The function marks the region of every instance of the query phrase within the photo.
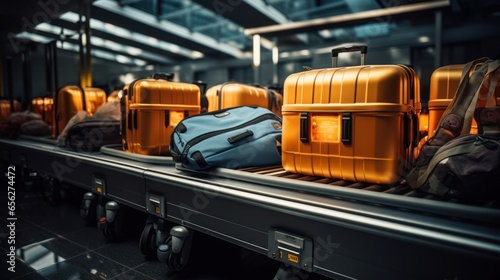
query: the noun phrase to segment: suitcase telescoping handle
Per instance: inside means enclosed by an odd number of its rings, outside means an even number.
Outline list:
[[[174,73],[170,73],[158,72],[153,75],[153,79],[161,79],[169,81],[173,81],[174,77]]]
[[[360,43],[346,43],[344,44],[338,45],[333,47],[332,50],[332,67],[337,67],[338,63],[338,57],[339,53],[360,51],[361,53],[361,65],[365,65],[366,63],[366,57],[367,49],[368,49],[367,45]]]

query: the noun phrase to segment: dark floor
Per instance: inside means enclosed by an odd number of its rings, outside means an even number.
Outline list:
[[[31,280],[42,279],[124,279],[129,280],[154,279],[273,279],[279,265],[266,256],[242,249],[233,245],[200,233],[195,233],[193,240],[193,248],[189,263],[183,271],[174,273],[164,264],[154,257],[147,258],[140,253],[139,240],[146,220],[145,214],[129,209],[127,224],[129,227],[128,234],[117,241],[107,241],[94,224],[86,226],[80,215],[80,202],[84,191],[73,187],[67,187],[62,193],[63,199],[54,204],[49,197],[44,197],[40,191],[40,186],[22,182],[17,174],[15,186],[16,191],[14,216],[17,220],[9,220],[10,216],[7,207],[7,182],[2,180],[4,194],[0,194],[1,199],[0,210],[0,253],[2,257],[0,268],[0,279],[27,279]],[[9,271],[10,248],[15,245],[15,272]],[[302,276],[293,279],[319,279],[317,275]],[[15,223],[15,228],[12,232],[7,224]]]

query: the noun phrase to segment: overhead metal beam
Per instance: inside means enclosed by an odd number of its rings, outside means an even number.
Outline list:
[[[289,22],[286,16],[271,5],[266,4],[263,0],[249,0],[227,1],[218,1],[192,0],[196,3],[220,16],[228,19],[245,28],[257,27],[258,26],[276,24],[281,24]]]
[[[91,30],[93,37],[93,44],[95,47],[99,39],[112,41],[125,47],[128,46],[142,50],[141,54],[136,55],[138,58],[156,62],[169,64],[173,63],[177,60],[181,60],[185,58],[185,55],[174,54],[165,49],[160,48],[151,46],[143,41],[140,37],[136,36],[119,36],[119,34],[115,34],[105,29],[96,29],[93,25],[91,20]],[[60,19],[59,19],[52,22],[53,26],[61,27],[67,29],[72,29],[73,23]],[[51,36],[50,37],[58,39],[57,37]],[[122,53],[126,55],[130,55],[131,54]]]
[[[144,45],[133,46],[134,41],[129,41],[118,36],[110,37],[101,37],[101,35],[107,36],[100,31],[92,31],[93,36],[92,43],[92,53],[94,53],[93,50],[96,50],[114,54],[126,56],[131,58],[143,60],[149,63],[161,63],[169,65],[176,63],[176,61],[169,59],[165,53],[162,56],[161,51],[156,50],[154,53],[146,50],[140,47],[144,47]],[[44,36],[56,40],[60,39],[56,34],[43,31],[38,31],[38,35]],[[78,45],[78,39],[76,36],[65,38],[64,43],[69,43],[74,45]],[[142,50],[137,55],[126,51],[128,47],[136,48]],[[121,46],[123,48],[117,49],[110,47],[111,42],[115,45]],[[101,40],[103,44],[98,44]],[[116,41],[112,40],[116,38]]]
[[[429,11],[446,7],[450,5],[450,0],[442,0],[440,1],[435,1],[422,3],[410,4],[368,11],[325,18],[305,21],[274,25],[262,27],[250,28],[246,29],[244,33],[249,36],[256,34],[259,34],[265,36],[281,36],[285,35],[309,32],[338,27],[352,26],[358,24],[366,23],[375,19],[390,21],[407,14]]]
[[[214,38],[202,34],[197,32],[192,32],[187,28],[171,22],[163,20],[158,20],[155,16],[127,6],[123,7],[119,6],[116,2],[109,0],[94,1],[94,9],[93,14],[99,19],[106,22],[113,20],[123,26],[127,26],[127,28],[154,38],[169,38],[168,42],[174,42],[179,46],[195,50],[199,52],[220,53],[237,58],[243,58],[246,54],[233,46],[219,42]]]
[[[273,6],[268,4],[264,1],[260,0],[249,0],[227,1],[221,1],[191,0],[205,8],[212,11],[218,15],[227,19],[245,28],[252,28],[262,26],[278,24],[277,25],[291,23],[287,16],[282,13]],[[308,36],[303,34],[291,34],[294,38],[294,40],[304,43],[308,43]]]

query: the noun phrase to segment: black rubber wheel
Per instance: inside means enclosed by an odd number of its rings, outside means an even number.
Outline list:
[[[168,257],[167,261],[167,265],[169,268],[171,270],[175,272],[179,272],[183,270],[186,265],[181,263],[182,257],[182,250],[184,250],[184,248],[183,247],[179,253],[174,253],[171,251]],[[169,238],[167,244],[171,249],[172,247],[172,245],[171,238]]]
[[[116,236],[115,232],[114,223],[109,223],[107,222],[100,227],[103,234],[107,242],[111,242],[115,240],[116,240]]]
[[[142,232],[139,244],[140,249],[141,253],[145,256],[150,257],[155,253],[156,253],[156,246],[155,242],[156,234],[153,223],[147,223]]]
[[[88,208],[85,205],[86,200],[84,199],[81,204],[80,211],[81,216],[83,219],[86,226],[93,225],[95,225],[97,221],[96,216],[96,210],[97,204],[95,200],[91,201],[91,202]]]

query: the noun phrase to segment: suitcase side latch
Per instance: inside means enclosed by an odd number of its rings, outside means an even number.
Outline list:
[[[309,143],[309,113],[305,112],[302,112],[300,115],[300,141],[303,143]]]
[[[352,140],[352,117],[351,113],[342,113],[342,130],[341,134],[342,138],[341,139],[342,143],[347,145],[351,144]]]

